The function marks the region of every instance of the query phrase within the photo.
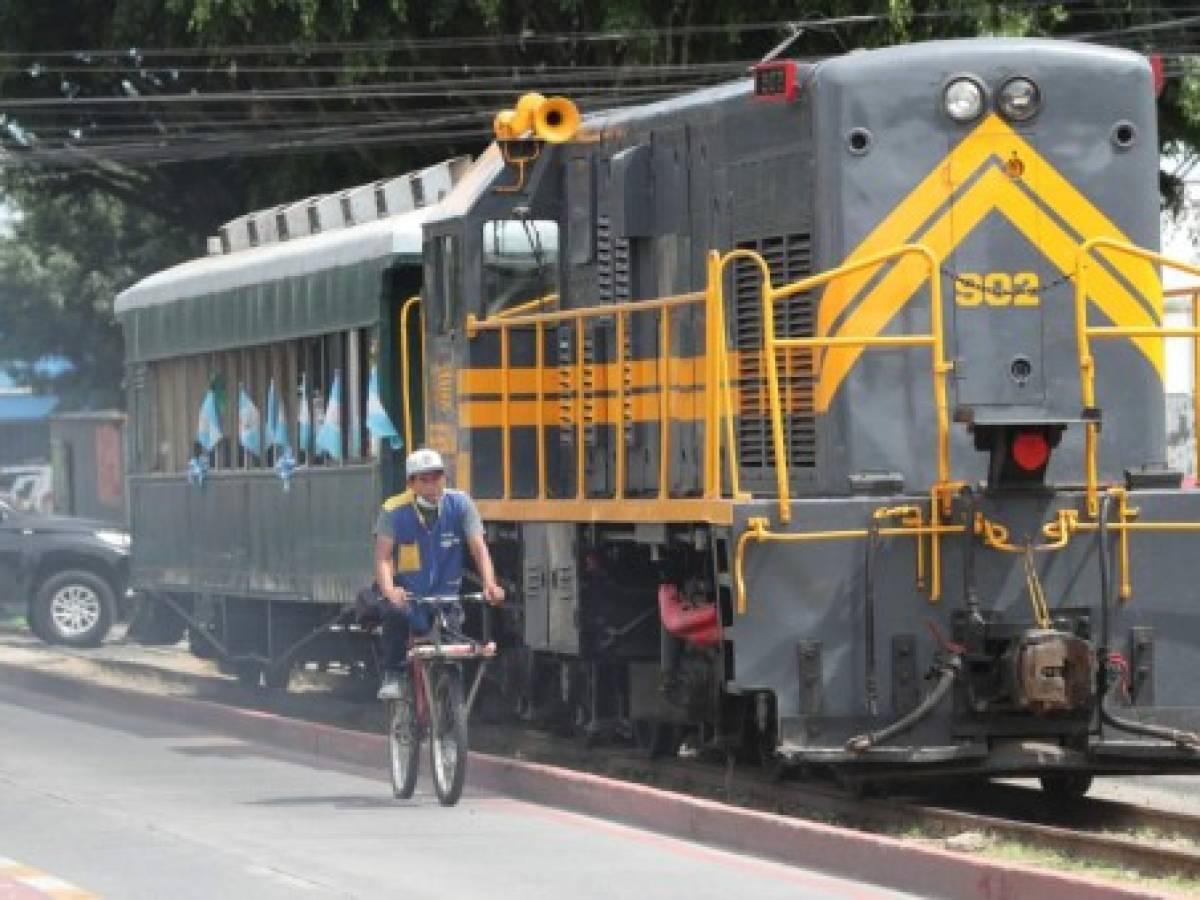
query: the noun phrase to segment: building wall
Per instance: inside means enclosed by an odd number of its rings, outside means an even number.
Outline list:
[[[49,423],[43,419],[39,421],[16,420],[0,422],[0,466],[20,464],[33,462],[44,463],[49,461]]]

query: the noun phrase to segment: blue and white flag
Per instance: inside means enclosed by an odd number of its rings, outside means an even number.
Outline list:
[[[380,440],[387,439],[392,450],[400,450],[403,446],[403,441],[399,435],[382,403],[379,390],[378,367],[372,366],[370,373],[367,408],[367,425],[373,438]]]
[[[243,384],[239,389],[239,442],[247,452],[259,457],[262,452],[262,434],[261,417],[259,411],[251,399]]]
[[[209,469],[209,465],[207,461],[203,456],[198,455],[190,458],[187,471],[187,479],[189,484],[199,487],[203,486]]]
[[[213,384],[204,396],[199,411],[196,441],[205,452],[211,452],[224,436],[220,422],[218,392],[220,386]]]
[[[269,384],[265,427],[266,433],[266,442],[268,447],[278,447],[285,450],[290,449],[290,437],[284,411],[280,403],[274,379]]]
[[[290,490],[290,480],[297,468],[297,462],[292,452],[290,447],[285,446],[276,462],[274,467],[277,474],[283,484],[283,490],[286,492]]]
[[[334,376],[322,424],[316,436],[315,449],[318,453],[324,452],[337,461],[342,459],[342,426],[341,377],[340,370],[335,370]]]
[[[299,408],[297,413],[298,431],[298,450],[307,453],[311,447],[312,435],[311,407],[309,400],[307,381],[307,376],[302,374],[300,387]]]

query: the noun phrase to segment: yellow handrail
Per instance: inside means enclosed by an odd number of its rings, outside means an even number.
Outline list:
[[[467,316],[467,336],[473,338],[480,332],[530,326],[539,321],[546,324],[568,322],[614,315],[616,308],[613,304],[530,314],[499,319],[495,316],[481,319],[473,314]],[[706,299],[705,292],[697,291],[653,299],[619,304],[620,310],[626,314],[642,312],[667,307],[679,307],[698,303]]]
[[[405,432],[404,436],[406,452],[411,452],[413,448],[413,431],[410,389],[410,379],[408,345],[409,335],[408,317],[412,308],[419,305],[420,301],[419,295],[414,295],[406,300],[401,309],[401,366],[402,396]]]
[[[582,502],[586,494],[585,485],[586,472],[584,447],[586,431],[584,416],[585,409],[584,386],[585,367],[583,350],[584,338],[584,320],[578,317],[575,322],[576,358],[576,386],[577,403],[576,460],[577,464],[576,481],[576,498]]]
[[[503,328],[500,333],[500,364],[502,388],[501,407],[502,473],[503,497],[508,500],[511,496],[511,440],[510,395],[508,374],[510,343],[510,332]]]
[[[747,608],[746,591],[744,578],[746,546],[751,541],[788,543],[831,540],[866,539],[870,532],[865,528],[833,530],[828,531],[779,533],[770,531],[768,519],[761,517],[753,517],[747,520],[747,529],[739,536],[734,557],[735,604],[738,614],[744,614]],[[879,528],[877,534],[882,537],[915,537],[919,542],[926,536],[932,537],[934,547],[941,536],[962,534],[965,525],[939,525],[931,518],[930,524]],[[931,600],[935,600],[934,591],[941,589],[931,585]],[[936,581],[936,568],[933,576]],[[938,508],[935,501],[933,508]]]
[[[670,431],[669,375],[671,311],[680,307],[705,304],[706,330],[713,351],[706,353],[707,377],[705,424],[707,440],[717,442],[707,455],[704,486],[706,499],[720,498],[719,466],[720,415],[726,415],[726,432],[731,445],[727,457],[732,468],[731,481],[736,495],[738,484],[732,422],[733,409],[724,334],[722,297],[710,287],[705,290],[645,301],[539,313],[525,313],[536,303],[544,306],[555,294],[483,319],[468,315],[466,332],[470,339],[485,331],[500,331],[500,361],[503,486],[503,500],[511,499],[510,389],[508,376],[511,330],[533,327],[537,344],[535,363],[538,457],[538,500],[546,498],[547,485],[542,404],[544,397],[544,326],[569,322],[574,325],[576,348],[575,373],[576,389],[576,500],[585,498],[584,438],[585,434],[585,366],[583,353],[584,323],[591,318],[613,317],[615,323],[617,423],[615,429],[615,500],[624,500],[627,462],[623,435],[632,397],[626,378],[625,336],[632,314],[657,311],[661,317],[660,330],[662,347],[657,365],[660,385],[660,482],[657,500],[668,498]]]
[[[1189,337],[1196,341],[1195,358],[1200,361],[1200,322],[1194,317],[1192,327],[1142,326],[1087,326],[1088,278],[1093,265],[1092,255],[1098,248],[1130,256],[1200,277],[1200,267],[1172,259],[1160,253],[1106,237],[1086,239],[1077,250],[1075,308],[1078,359],[1081,378],[1081,391],[1084,410],[1095,408],[1095,360],[1091,353],[1090,338],[1106,339],[1148,337]],[[1099,514],[1098,459],[1098,422],[1091,421],[1085,425],[1085,459],[1087,515],[1094,520]],[[1200,368],[1193,368],[1193,396],[1200,394]],[[1200,446],[1197,459],[1200,467]],[[1193,315],[1197,312],[1194,300]]]
[[[559,299],[559,293],[551,293],[542,297],[536,298],[518,305],[501,310],[489,317],[493,320],[500,320],[515,317],[536,309],[556,303]]]
[[[544,342],[543,327],[540,323],[535,328],[535,366],[537,374],[535,398],[536,410],[536,452],[538,479],[538,496],[544,495],[547,478],[547,464],[545,451],[544,430],[544,388],[543,379],[544,357]]]
[[[662,431],[659,458],[659,499],[665,499],[669,493],[669,484],[670,460],[668,455],[670,450],[670,432],[671,422],[669,406],[670,396],[668,386],[670,353],[671,347],[670,309],[663,309],[660,313],[660,328],[658,368],[658,377],[660,386],[659,407],[660,427]]]
[[[713,404],[708,408],[714,424],[718,417],[724,417],[725,425],[726,458],[731,493],[734,498],[741,500],[749,499],[749,495],[741,493],[734,426],[729,359],[725,329],[726,323],[722,273],[724,265],[719,251],[710,251],[706,263],[706,322],[709,326],[706,335],[706,348],[715,348],[715,354],[709,353],[707,362],[710,389],[706,395],[706,402]],[[715,497],[720,495],[719,453],[721,438],[715,427],[707,437],[706,464],[711,470],[706,479]]]
[[[621,500],[624,496],[625,484],[625,361],[624,356],[625,336],[624,318],[618,307],[615,317],[617,420],[614,431],[615,448],[615,474],[614,497]]]
[[[790,522],[788,469],[783,431],[778,372],[775,363],[779,349],[826,349],[832,347],[887,347],[928,346],[932,348],[932,379],[937,420],[937,447],[938,485],[945,485],[950,481],[949,440],[949,417],[947,401],[946,376],[952,367],[945,361],[941,290],[937,258],[929,248],[921,243],[900,246],[776,288],[772,283],[769,266],[759,253],[746,249],[737,249],[721,256],[714,272],[710,266],[710,281],[720,278],[726,265],[738,259],[750,260],[759,267],[762,281],[762,325],[771,414],[780,522]],[[776,302],[827,284],[834,280],[909,255],[921,257],[926,265],[930,287],[931,313],[931,333],[921,335],[835,336],[804,338],[779,338],[775,335],[774,306]]]

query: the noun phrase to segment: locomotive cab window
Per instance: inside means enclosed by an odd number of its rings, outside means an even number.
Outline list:
[[[435,334],[448,334],[455,330],[463,318],[462,249],[460,236],[453,234],[434,235],[427,244],[426,283],[429,293],[429,308],[433,316],[432,327]]]
[[[558,250],[559,228],[555,221],[518,218],[484,222],[482,237],[482,317],[487,317],[508,309],[528,304],[542,309],[551,304],[545,303],[538,307],[538,301],[543,301],[558,290]]]

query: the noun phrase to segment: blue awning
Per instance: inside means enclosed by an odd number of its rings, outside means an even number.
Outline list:
[[[60,400],[56,397],[45,395],[19,394],[0,394],[0,422],[27,421],[37,421],[46,419],[58,406]]]

